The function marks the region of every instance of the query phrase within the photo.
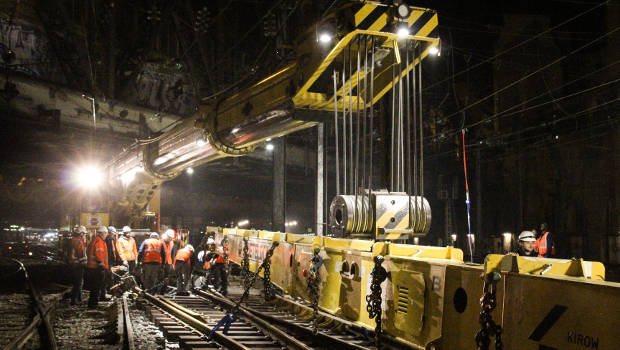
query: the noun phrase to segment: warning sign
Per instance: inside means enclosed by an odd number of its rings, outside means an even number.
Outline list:
[[[88,230],[89,229],[95,229],[100,226],[109,226],[109,213],[81,213],[80,218],[80,225],[86,226]]]

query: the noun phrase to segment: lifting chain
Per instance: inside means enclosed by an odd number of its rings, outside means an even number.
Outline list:
[[[318,314],[319,308],[318,308],[320,292],[319,286],[320,278],[320,268],[324,262],[323,258],[319,254],[321,249],[317,247],[313,251],[313,255],[310,261],[310,266],[307,275],[307,281],[308,295],[312,301],[313,315],[313,333],[316,335],[318,332]]]
[[[376,326],[375,329],[375,338],[376,348],[380,350],[380,338],[382,323],[381,319],[382,315],[382,311],[381,307],[382,301],[381,296],[382,292],[381,285],[387,278],[387,270],[381,265],[384,261],[384,256],[379,255],[374,258],[375,265],[371,273],[372,279],[370,287],[371,294],[366,296],[367,305],[366,307],[370,319],[375,319]]]
[[[248,250],[248,245],[249,239],[248,237],[244,237],[243,259],[242,262],[242,274],[243,278],[242,285],[243,289],[248,288],[250,281],[253,275],[250,271],[250,266]]]
[[[494,322],[491,314],[497,305],[496,291],[497,289],[497,282],[501,279],[501,275],[495,271],[486,275],[484,281],[483,294],[480,300],[481,310],[479,320],[481,327],[475,338],[478,350],[489,350],[491,340],[491,336],[495,336],[495,349],[500,350],[504,347],[501,339],[502,327]]]
[[[235,305],[234,310],[238,310],[240,304],[248,297],[250,288],[253,286],[260,272],[260,271],[264,269],[266,265],[270,264],[271,258],[275,249],[279,244],[280,242],[274,241],[269,249],[266,254],[265,258],[261,264],[257,269],[256,273],[249,273],[246,277],[246,281],[244,281],[244,292],[239,300]]]
[[[263,277],[264,295],[265,300],[268,301],[272,300],[274,296],[272,290],[270,276],[271,254],[267,253],[267,254],[263,263],[264,263],[264,273]]]
[[[249,265],[248,243],[249,239],[248,237],[244,237],[243,239],[244,243],[243,251],[242,270],[242,274],[245,278],[249,273]]]
[[[224,334],[227,334],[229,328],[232,323],[237,320],[240,306],[243,301],[249,296],[249,292],[261,270],[263,270],[267,264],[268,265],[271,258],[275,249],[280,243],[275,240],[266,254],[265,258],[254,274],[249,274],[246,277],[247,283],[244,283],[244,291],[241,297],[235,304],[230,311],[226,313],[226,314],[211,331],[207,339],[211,339],[215,330],[223,326],[224,328]],[[251,275],[251,280],[249,276]]]

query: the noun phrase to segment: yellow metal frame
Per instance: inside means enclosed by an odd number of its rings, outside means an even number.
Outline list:
[[[403,77],[417,64],[428,55],[431,48],[439,46],[440,39],[416,35],[411,35],[406,37],[400,38],[394,33],[371,30],[355,29],[343,37],[326,56],[318,67],[306,82],[301,87],[293,98],[293,102],[297,108],[305,108],[332,111],[334,107],[334,96],[328,97],[323,93],[308,92],[310,88],[340,54],[354,39],[357,35],[369,35],[384,38],[386,38],[386,43],[393,43],[394,47],[398,48],[398,44],[409,40],[430,42],[419,58],[415,59],[414,63],[410,64],[401,71],[400,75],[380,90],[376,92],[372,103],[375,103],[385,95],[399,79]],[[364,108],[370,107],[370,102],[364,101],[358,96],[351,96],[352,101],[356,106],[358,98]],[[351,89],[358,87],[357,75],[354,74],[351,80],[344,83],[347,87],[352,84]],[[349,103],[349,100],[340,99],[338,103],[338,107],[341,111],[345,104]],[[364,74],[360,71],[360,79],[363,79]],[[435,16],[435,23],[429,31],[437,25]],[[341,91],[337,93],[341,96]],[[398,49],[394,50],[398,53]]]
[[[485,273],[498,272],[510,272],[528,275],[549,277],[553,276],[585,278],[591,280],[605,280],[605,267],[601,262],[585,261],[582,259],[555,259],[528,257],[519,256],[512,254],[503,255],[495,254],[486,255],[485,262]]]

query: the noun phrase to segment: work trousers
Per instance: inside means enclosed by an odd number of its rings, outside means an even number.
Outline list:
[[[215,263],[212,267],[213,271],[215,275],[215,289],[223,295],[227,295],[227,287],[228,283],[227,278],[228,278],[226,268],[226,263]]]
[[[73,286],[71,296],[71,304],[75,304],[82,301],[82,289],[84,278],[83,273],[84,275],[84,266],[81,264],[71,264],[71,278]]]
[[[88,284],[90,288],[90,293],[88,302],[88,306],[92,308],[96,307],[98,304],[101,289],[103,285],[104,281],[104,273],[105,269],[101,268],[88,268],[87,271]]]
[[[104,278],[102,286],[100,290],[100,300],[104,300],[106,298],[106,294],[112,286],[112,277],[113,277],[110,269],[105,269],[104,272]]]
[[[174,276],[174,270],[171,264],[163,263],[163,280],[167,280],[168,282],[169,285],[170,283],[170,282]]]
[[[134,260],[132,261],[127,261],[128,263],[128,270],[129,274],[134,275],[135,273],[136,265],[136,261]]]
[[[188,292],[191,281],[191,266],[183,261],[176,261],[176,267],[175,272],[176,270],[177,286],[177,292]]]
[[[158,280],[159,274],[161,268],[161,264],[154,262],[143,263],[144,278],[143,280],[144,288],[148,290],[154,287]]]

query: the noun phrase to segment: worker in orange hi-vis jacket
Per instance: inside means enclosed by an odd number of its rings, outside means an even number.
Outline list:
[[[105,241],[108,231],[104,225],[97,228],[97,234],[90,243],[87,250],[87,272],[88,282],[90,286],[90,294],[88,302],[88,307],[92,309],[96,308],[98,305],[100,290],[103,286],[105,276],[104,273],[109,268],[107,246]]]
[[[177,295],[189,295],[189,287],[191,280],[191,257],[194,251],[193,245],[188,244],[183,248],[178,250],[175,257],[174,266],[177,278]]]
[[[71,294],[71,305],[76,305],[82,302],[82,292],[84,268],[87,260],[84,238],[83,236],[87,231],[84,226],[81,226],[72,233],[72,238],[70,243],[69,258],[69,262],[71,270],[72,282],[73,287]]]
[[[141,262],[144,272],[144,278],[143,280],[144,288],[148,291],[156,285],[162,267],[162,263],[165,259],[165,251],[157,233],[152,231],[149,238],[143,241],[139,249],[138,257],[138,261]]]
[[[124,226],[122,230],[123,234],[117,240],[117,248],[120,260],[122,261],[123,265],[127,266],[130,274],[134,274],[137,259],[138,255],[137,247],[134,239],[131,235],[131,228],[128,226]]]
[[[169,229],[162,235],[161,242],[165,252],[165,256],[164,260],[162,264],[163,268],[163,279],[167,286],[167,282],[168,282],[172,276],[174,270],[172,266],[174,261],[172,260],[176,257],[177,246],[173,240],[174,232]]]

